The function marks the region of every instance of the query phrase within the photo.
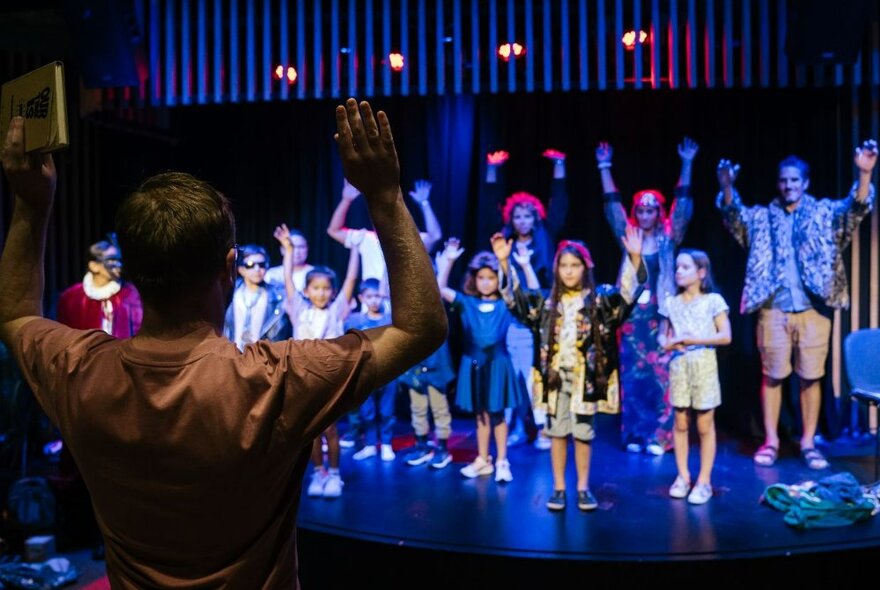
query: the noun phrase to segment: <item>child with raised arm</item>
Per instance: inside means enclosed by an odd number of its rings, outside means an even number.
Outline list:
[[[661,325],[659,340],[661,345],[673,353],[669,369],[671,402],[675,410],[674,449],[678,474],[668,493],[674,498],[687,498],[690,504],[704,504],[712,497],[711,474],[716,452],[716,440],[713,410],[721,404],[721,392],[715,347],[731,343],[731,332],[727,304],[719,294],[714,293],[709,259],[705,252],[683,248],[677,256],[675,278],[679,294],[667,298],[664,307],[666,316]],[[695,412],[700,441],[700,469],[696,484],[692,486],[688,463],[688,445],[690,413],[691,408]]]
[[[551,511],[560,511],[566,508],[566,489],[565,472],[569,437],[573,437],[577,478],[577,507],[584,511],[597,509],[598,501],[589,489],[589,471],[592,451],[591,444],[595,436],[594,416],[597,411],[617,413],[618,405],[616,330],[626,318],[647,277],[647,273],[641,259],[641,231],[633,227],[627,227],[623,242],[628,253],[621,276],[619,291],[608,284],[595,288],[592,271],[594,264],[584,243],[566,240],[559,243],[552,267],[554,279],[550,296],[546,298],[540,290],[527,290],[522,286],[517,272],[509,262],[512,243],[499,233],[493,236],[492,244],[505,278],[502,293],[509,308],[520,321],[539,330],[541,337],[540,364],[541,382],[537,384],[536,396],[547,410],[547,421],[543,431],[551,440],[551,462],[553,471],[554,491],[546,505]]]
[[[359,258],[357,248],[351,248],[346,276],[337,296],[336,285],[336,273],[328,267],[318,266],[307,273],[303,293],[296,291],[292,278],[293,246],[287,226],[283,224],[275,229],[274,234],[284,249],[283,264],[286,293],[285,307],[293,327],[293,338],[298,340],[336,338],[343,335],[343,323],[349,312],[352,295],[359,270]],[[334,498],[341,496],[343,484],[339,470],[340,447],[337,428],[334,423],[315,439],[312,449],[313,473],[307,492],[310,497]],[[327,440],[327,468],[325,468],[321,437]]]
[[[442,297],[461,318],[464,340],[464,350],[459,369],[456,402],[461,409],[476,415],[478,457],[461,471],[462,475],[471,478],[495,473],[495,482],[510,482],[513,478],[507,456],[507,424],[504,419],[504,410],[525,402],[526,394],[522,380],[515,373],[506,344],[507,333],[512,317],[501,298],[499,287],[498,260],[491,252],[479,252],[468,265],[461,293],[447,287],[451,267],[463,252],[456,238],[449,238],[444,250],[437,255],[438,281]],[[494,433],[497,456],[494,467],[489,453],[490,436]]]

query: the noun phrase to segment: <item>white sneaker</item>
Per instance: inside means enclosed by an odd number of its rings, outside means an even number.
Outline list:
[[[329,474],[322,469],[313,471],[310,483],[307,489],[307,495],[310,497],[323,497],[325,485],[329,478]]]
[[[645,450],[648,454],[656,456],[660,456],[664,455],[666,451],[660,444],[656,443],[651,443],[646,446]]]
[[[690,484],[679,474],[669,489],[669,496],[676,499],[682,499],[688,496],[690,489]]]
[[[639,453],[642,451],[642,447],[640,444],[636,443],[630,443],[626,445],[626,451],[632,453]]]
[[[381,444],[381,459],[384,461],[389,462],[394,460],[396,456],[392,448],[392,445],[388,444]],[[374,450],[375,452],[375,448],[373,446]]]
[[[551,439],[547,436],[539,435],[534,442],[534,446],[536,450],[546,451],[550,449],[552,445]]]
[[[698,484],[694,486],[687,498],[689,503],[696,505],[704,504],[710,500],[713,494],[713,490],[711,484],[707,484]]]
[[[334,474],[328,474],[328,478],[323,491],[323,497],[328,498],[336,498],[341,496],[344,483],[338,473]]]
[[[460,473],[467,478],[474,478],[485,475],[493,474],[494,468],[491,462],[491,457],[489,457],[488,461],[478,456],[472,463],[460,470]]]
[[[505,459],[504,460],[497,462],[495,466],[496,470],[495,477],[495,482],[503,482],[508,483],[513,481],[513,477],[510,468],[509,460]]]
[[[361,461],[366,459],[377,455],[377,448],[373,445],[368,445],[353,454],[352,457],[355,461]]]

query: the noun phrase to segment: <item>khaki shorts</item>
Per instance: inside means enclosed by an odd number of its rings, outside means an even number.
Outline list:
[[[571,410],[571,398],[569,394],[560,391],[558,395],[556,417],[548,414],[543,433],[550,438],[565,438],[571,435],[575,439],[582,442],[591,442],[595,437],[595,432],[593,424],[594,416],[588,415],[574,414]]]
[[[801,379],[814,380],[824,377],[826,357],[828,353],[831,330],[831,320],[812,309],[802,312],[786,312],[776,309],[760,309],[756,330],[757,344],[761,357],[763,374],[774,379],[784,379],[792,373],[792,353],[795,353],[795,371]]]

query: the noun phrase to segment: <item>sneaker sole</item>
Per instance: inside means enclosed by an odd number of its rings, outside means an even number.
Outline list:
[[[549,510],[555,512],[559,512],[565,510],[566,506],[564,505],[552,505],[549,503],[547,503],[546,506]]]
[[[406,463],[411,466],[416,466],[421,465],[428,462],[432,460],[434,456],[432,452],[423,456],[416,458],[406,460]]]
[[[448,466],[452,461],[451,455],[446,457],[446,458],[439,462],[431,463],[430,467],[437,470],[442,469]]]

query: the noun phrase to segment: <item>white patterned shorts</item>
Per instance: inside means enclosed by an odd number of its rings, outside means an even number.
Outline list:
[[[672,406],[676,408],[692,408],[696,410],[707,410],[715,408],[721,405],[721,391],[718,373],[717,358],[714,348],[704,347],[676,354],[669,363],[670,398]]]

